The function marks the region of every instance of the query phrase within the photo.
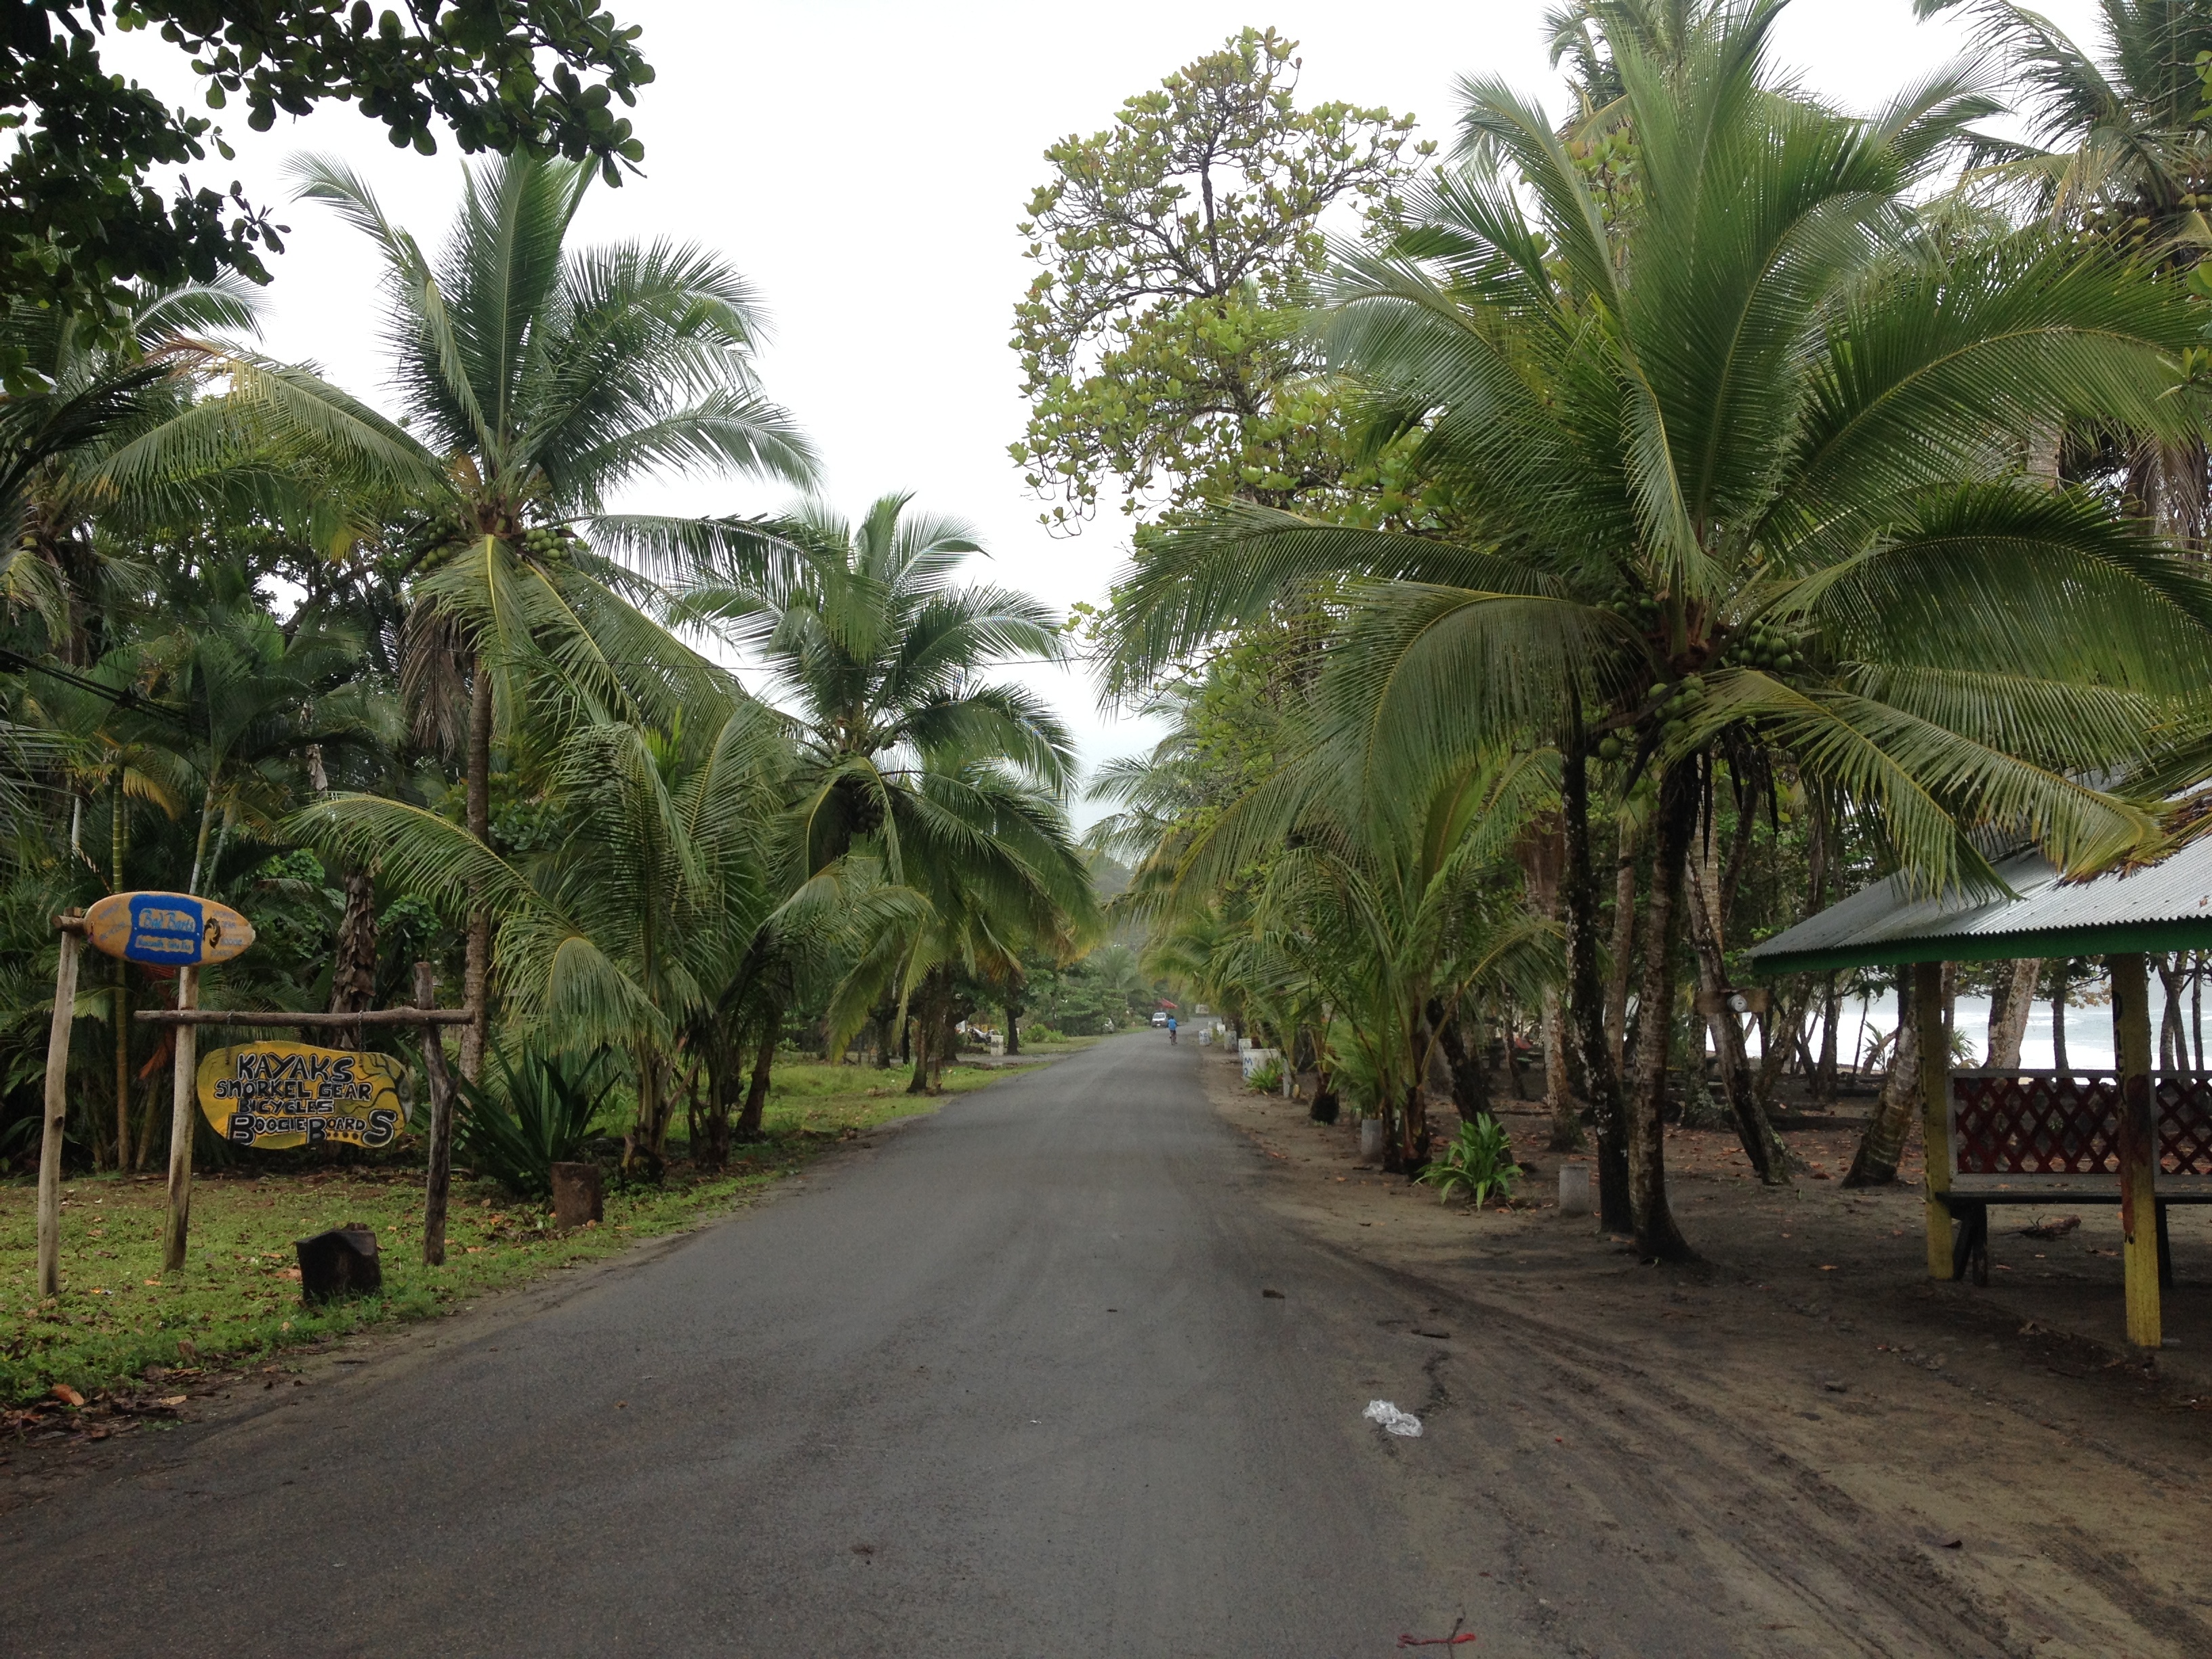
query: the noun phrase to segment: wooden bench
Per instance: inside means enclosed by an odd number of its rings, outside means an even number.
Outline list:
[[[1953,1242],[1953,1276],[1989,1284],[1988,1211],[1992,1205],[2120,1204],[2119,1079],[2112,1071],[1983,1071],[1952,1073],[1947,1123],[1950,1189],[1940,1196],[1959,1224]],[[2155,1219],[2159,1282],[2172,1285],[2166,1214],[2169,1205],[2212,1203],[2212,1073],[2158,1074],[2153,1080],[2157,1142]]]

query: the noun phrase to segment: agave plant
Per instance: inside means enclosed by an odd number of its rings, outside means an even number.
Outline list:
[[[616,1079],[607,1051],[579,1057],[526,1043],[514,1052],[495,1048],[488,1077],[477,1082],[459,1081],[470,1109],[458,1118],[455,1133],[460,1155],[478,1175],[495,1180],[519,1195],[543,1197],[550,1193],[552,1164],[578,1160]]]

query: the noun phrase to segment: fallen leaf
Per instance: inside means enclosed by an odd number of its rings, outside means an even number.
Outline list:
[[[156,1403],[166,1408],[176,1408],[187,1402],[188,1396],[182,1394],[159,1399]]]
[[[56,1383],[51,1391],[52,1396],[65,1405],[74,1408],[82,1407],[85,1403],[84,1397],[75,1389],[66,1384]]]

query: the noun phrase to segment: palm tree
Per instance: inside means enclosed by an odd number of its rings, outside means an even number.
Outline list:
[[[1661,1133],[1682,881],[1694,821],[1717,773],[1777,752],[1858,813],[1927,886],[1995,885],[1972,830],[1985,825],[2033,836],[2069,866],[2091,863],[2152,833],[2150,816],[2076,781],[2082,769],[2124,767],[2212,669],[2212,588],[2093,499],[2033,486],[2020,476],[2026,441],[2054,410],[2172,431],[2174,363],[2195,331],[2177,295],[2106,253],[2020,237],[1945,255],[1917,237],[1908,201],[1978,99],[1939,77],[1870,120],[1855,120],[1771,93],[1762,67],[1779,0],[1706,9],[1678,58],[1660,63],[1624,38],[1610,40],[1643,175],[1638,211],[1607,225],[1588,177],[1540,112],[1493,82],[1469,87],[1467,161],[1418,202],[1393,250],[1345,260],[1329,323],[1336,359],[1358,378],[1382,428],[1418,431],[1422,463],[1466,504],[1457,537],[1362,532],[1242,507],[1163,540],[1127,578],[1114,623],[1120,683],[1130,686],[1311,582],[1357,577],[1323,693],[1361,758],[1363,787],[1385,797],[1443,755],[1541,742],[1560,750],[1570,1007],[1603,1143],[1613,1150],[1605,1203],[1654,1255],[1686,1249],[1667,1206]],[[1656,794],[1634,1090],[1624,1112],[1605,1032],[1589,811],[1591,769]]]
[[[815,462],[787,415],[758,392],[750,358],[763,325],[750,288],[720,259],[696,247],[664,243],[572,251],[567,238],[593,174],[588,167],[518,155],[467,169],[462,210],[435,258],[388,218],[367,185],[339,162],[311,158],[298,166],[303,197],[329,203],[374,241],[385,262],[390,300],[387,336],[416,474],[431,509],[418,549],[405,683],[424,731],[465,738],[468,830],[482,842],[489,834],[490,751],[495,726],[513,731],[533,691],[552,686],[594,716],[673,726],[686,702],[713,702],[726,690],[721,673],[650,618],[664,596],[654,578],[727,578],[729,559],[759,544],[719,521],[609,513],[613,494],[667,469],[762,474],[805,483]],[[478,1018],[463,1038],[463,1073],[476,1076],[483,1039],[491,919],[487,910],[469,923],[466,995]]]
[[[2003,64],[2026,92],[2030,136],[2025,143],[1977,134],[1977,166],[1962,182],[2046,217],[2056,228],[2106,240],[2171,271],[2191,270],[2212,246],[2212,137],[2201,60],[2212,50],[2212,4],[2204,0],[2100,0],[2100,40],[2087,50],[2041,15],[2011,0],[1915,0],[1922,18],[1955,9],[1967,14],[1977,46]],[[2137,434],[2112,454],[2080,457],[2083,465],[2110,465],[2127,497],[2166,533],[2202,551],[2207,530],[2208,457],[2201,437],[2160,442],[2155,434]]]
[[[794,781],[803,833],[796,846],[806,876],[822,870],[865,837],[880,841],[889,878],[902,880],[902,851],[912,833],[925,832],[929,795],[910,786],[939,766],[938,788],[954,788],[960,763],[989,762],[1056,793],[1069,781],[1073,744],[1054,714],[1026,687],[983,678],[988,667],[1011,656],[1056,664],[1065,659],[1065,645],[1053,613],[1030,597],[995,585],[958,585],[952,579],[963,560],[983,550],[970,527],[946,516],[908,514],[909,495],[880,496],[856,524],[812,501],[786,520],[756,527],[790,551],[751,582],[696,584],[684,594],[681,616],[721,626],[772,673],[778,696],[793,709],[801,760]]]
[[[1417,1168],[1427,1154],[1423,1090],[1433,1052],[1458,1062],[1480,999],[1510,994],[1534,1001],[1556,983],[1555,927],[1507,899],[1514,849],[1531,823],[1557,804],[1555,756],[1500,751],[1458,758],[1382,793],[1360,787],[1358,750],[1325,732],[1317,740],[1309,731],[1267,778],[1204,827],[1166,843],[1137,879],[1138,903],[1167,920],[1192,911],[1202,932],[1220,913],[1221,902],[1261,873],[1238,945],[1210,949],[1207,978],[1235,977],[1243,1001],[1265,1008],[1288,1049],[1304,1029],[1316,1036],[1323,1074],[1341,1074],[1389,1126],[1389,1168]],[[1463,1062],[1454,1064],[1455,1096],[1465,1116],[1479,1104],[1462,1087]]]
[[[496,922],[494,967],[513,1034],[551,1049],[586,1052],[613,1046],[629,1054],[638,1098],[630,1156],[659,1160],[670,1118],[669,1059],[680,1036],[696,1032],[770,910],[771,842],[788,763],[787,738],[766,709],[739,696],[696,737],[612,720],[584,723],[564,734],[547,766],[544,794],[557,831],[551,848],[539,854],[502,856],[466,830],[426,809],[372,794],[335,792],[290,820],[294,834],[344,859],[379,861],[386,879],[458,918],[488,912]],[[721,1101],[736,1059],[726,1048],[708,1051]]]
[[[956,582],[958,566],[981,546],[957,520],[908,512],[909,495],[887,495],[853,524],[815,501],[781,521],[754,527],[785,556],[758,560],[752,581],[695,584],[678,614],[720,627],[757,654],[793,716],[798,757],[793,773],[787,890],[870,895],[883,914],[860,965],[838,992],[832,1014],[832,1050],[857,1031],[878,999],[921,1000],[915,1087],[931,1088],[944,1058],[953,971],[959,966],[1009,981],[1024,947],[1066,948],[1094,911],[1088,874],[1067,836],[1060,795],[1069,780],[1073,744],[1057,717],[1027,688],[985,678],[990,666],[1012,655],[1057,663],[1066,655],[1056,619],[1036,600],[999,586]]]

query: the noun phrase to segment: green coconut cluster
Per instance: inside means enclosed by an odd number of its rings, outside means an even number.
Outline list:
[[[1660,605],[1648,595],[1634,593],[1598,602],[1598,608],[1620,617],[1645,633],[1657,629],[1661,617]]]
[[[564,526],[529,526],[522,531],[517,543],[521,551],[530,557],[542,562],[565,560],[576,550],[578,544],[574,534]]]
[[[1782,672],[1791,672],[1805,665],[1807,645],[1804,637],[1763,620],[1755,620],[1729,642],[1728,659],[1735,665]]]

